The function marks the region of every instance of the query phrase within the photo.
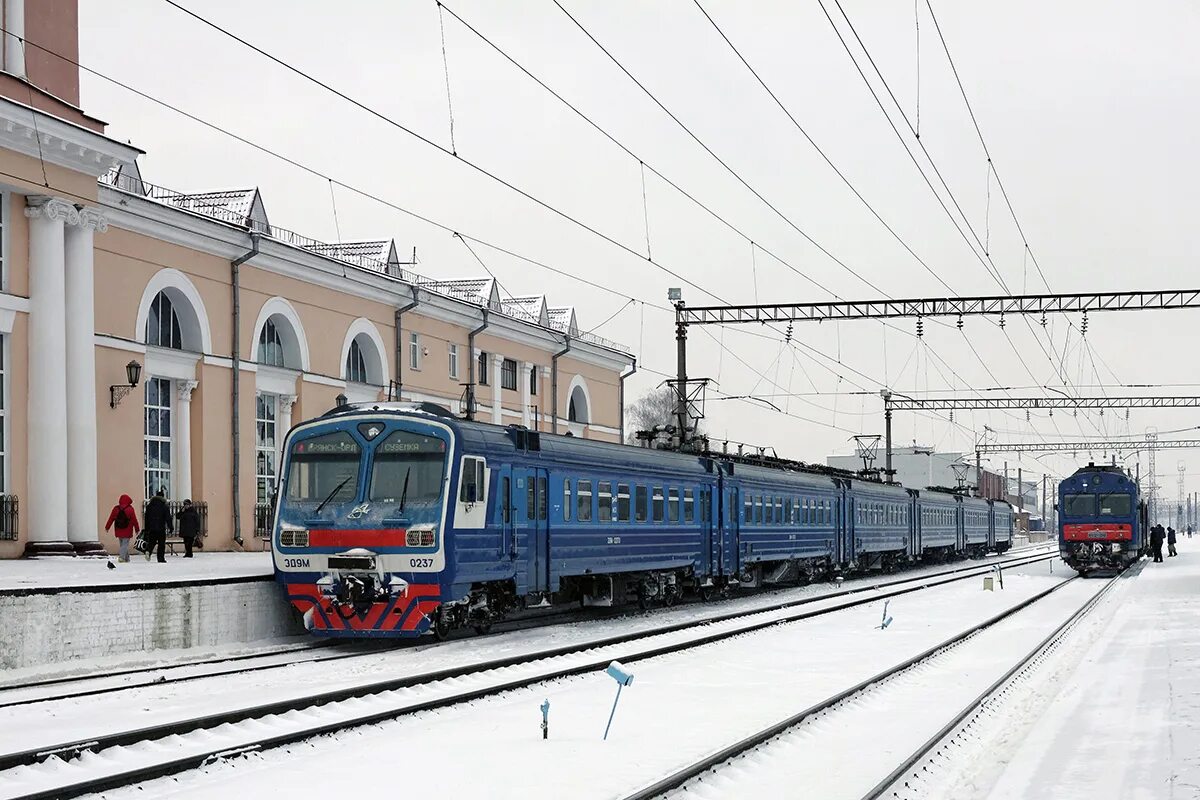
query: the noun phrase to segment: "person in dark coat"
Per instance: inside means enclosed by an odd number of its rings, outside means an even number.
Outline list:
[[[149,547],[146,553],[146,559],[150,560],[150,549],[157,548],[157,560],[161,563],[165,563],[165,549],[167,533],[173,530],[173,525],[164,490],[160,489],[148,503],[145,512],[144,527]]]
[[[121,494],[118,504],[114,506],[104,527],[106,532],[115,526],[115,532],[119,545],[119,561],[129,563],[129,549],[131,538],[140,530],[139,523],[132,505],[132,498],[126,494]]]
[[[1177,555],[1176,547],[1177,535],[1175,529],[1172,527],[1168,527],[1167,531],[1168,557],[1173,557]]]
[[[1161,525],[1157,524],[1151,528],[1150,541],[1155,563],[1159,563],[1163,562],[1162,551],[1162,546],[1165,538],[1163,529]]]
[[[178,531],[183,541],[185,548],[185,558],[193,558],[193,546],[200,532],[200,517],[197,509],[190,499],[185,499],[181,510],[175,515],[178,522]]]

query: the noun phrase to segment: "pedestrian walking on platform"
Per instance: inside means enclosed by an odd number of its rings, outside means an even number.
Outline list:
[[[1156,523],[1151,530],[1150,541],[1155,563],[1163,563],[1162,550],[1165,534],[1162,526]]]
[[[1172,527],[1168,527],[1167,532],[1167,540],[1169,553],[1168,557],[1173,557],[1177,555],[1176,546],[1176,541],[1177,537],[1175,529]]]
[[[174,529],[164,490],[160,489],[146,506],[144,523],[149,547],[146,553],[146,559],[150,559],[151,550],[156,548],[158,562],[165,563],[165,549],[167,533]]]
[[[115,528],[114,532],[119,544],[119,561],[129,563],[129,550],[131,538],[140,530],[138,521],[132,505],[132,498],[123,493],[119,498],[118,504],[114,506],[104,527],[105,531]]]
[[[178,522],[178,531],[183,541],[185,548],[185,558],[193,558],[193,546],[200,532],[200,519],[198,511],[190,499],[185,499],[181,510],[175,515]]]

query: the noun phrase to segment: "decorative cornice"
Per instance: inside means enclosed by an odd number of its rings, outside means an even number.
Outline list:
[[[281,414],[286,413],[290,413],[292,408],[298,399],[297,395],[291,394],[280,394],[278,398],[279,409]]]
[[[132,162],[143,150],[124,144],[91,130],[20,103],[0,97],[0,146],[53,164],[97,177],[116,164]]]
[[[84,208],[79,211],[79,225],[84,228],[94,230],[100,233],[106,232],[108,228],[108,219],[103,213],[95,209],[89,208]]]
[[[24,211],[25,216],[31,219],[42,218],[53,220],[60,220],[69,225],[80,224],[80,212],[70,203],[62,199],[39,195],[31,195],[26,197],[27,206]]]

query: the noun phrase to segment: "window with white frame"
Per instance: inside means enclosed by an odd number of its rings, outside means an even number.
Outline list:
[[[516,391],[517,387],[517,365],[515,360],[506,358],[502,360],[501,371],[501,381],[503,389]]]
[[[368,383],[367,370],[365,360],[357,339],[351,341],[346,363],[346,380],[351,382],[364,383]]]
[[[163,378],[152,377],[145,380],[144,439],[144,462],[145,498],[151,498],[162,488],[169,499],[171,495],[171,473],[172,459],[171,446],[172,422],[171,381]]]
[[[267,503],[271,501],[275,492],[277,451],[276,447],[278,410],[278,396],[270,393],[259,393],[256,398],[256,469],[257,503]]]
[[[152,302],[147,320],[145,334],[145,344],[154,346],[172,349],[182,349],[182,336],[180,324],[172,302],[165,292],[159,292]]]
[[[419,337],[418,333],[414,332],[410,332],[409,343],[409,360],[410,368],[416,370],[420,370],[420,363],[421,355]]]
[[[285,358],[282,340],[274,320],[268,317],[260,334],[256,359],[258,363],[281,368],[285,366]]]
[[[448,345],[448,367],[449,377],[453,379],[458,379],[458,349],[457,344],[452,343]]]
[[[489,377],[488,370],[489,354],[486,352],[480,352],[478,359],[478,373],[477,382],[479,385],[486,386],[489,384]]]
[[[537,390],[538,384],[537,373],[538,375],[538,367],[535,365],[530,368],[529,373],[529,378],[530,396],[536,396],[538,392]]]

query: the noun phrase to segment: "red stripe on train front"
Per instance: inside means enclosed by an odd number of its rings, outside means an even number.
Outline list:
[[[1063,539],[1069,541],[1131,541],[1133,537],[1132,525],[1128,524],[1106,523],[1085,523],[1081,524],[1063,524],[1062,529]]]
[[[309,547],[365,548],[386,547],[405,547],[406,529],[397,528],[395,529],[314,529],[309,531]]]

